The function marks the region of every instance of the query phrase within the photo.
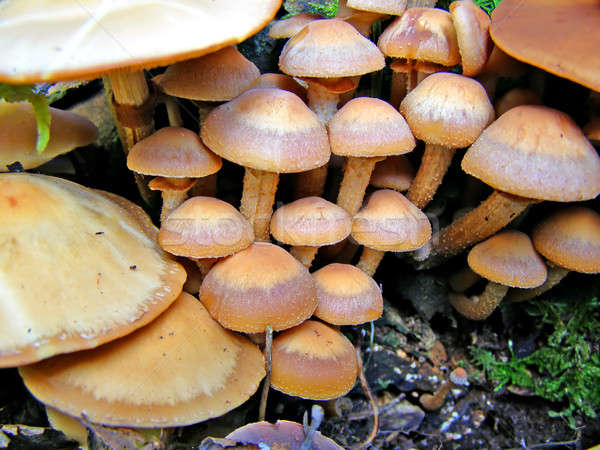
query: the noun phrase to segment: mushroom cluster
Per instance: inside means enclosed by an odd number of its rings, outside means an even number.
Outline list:
[[[513,0],[504,0],[492,18],[469,0],[456,0],[448,11],[400,1],[342,1],[336,18],[304,14],[272,23],[270,37],[287,40],[279,56],[279,73],[263,73],[234,46],[264,27],[282,4],[276,0],[201,2],[190,0],[127,0],[114,7],[95,0],[89,8],[70,0],[44,17],[28,2],[6,0],[2,8],[0,82],[43,82],[104,76],[130,170],[136,173],[140,188],[162,191],[159,230],[141,207],[114,193],[95,190],[66,180],[33,173],[0,173],[0,367],[18,367],[29,392],[50,408],[86,423],[143,428],[183,426],[225,414],[254,395],[264,377],[259,413],[263,421],[270,387],[289,396],[325,401],[346,395],[359,380],[372,400],[363,372],[360,350],[346,335],[357,335],[356,327],[383,316],[382,288],[374,279],[387,251],[397,254],[388,264],[394,271],[431,269],[456,256],[465,257],[469,268],[450,277],[449,305],[469,320],[486,320],[502,301],[526,301],[553,287],[569,272],[600,273],[600,217],[592,204],[560,208],[530,229],[503,229],[522,213],[542,202],[585,202],[600,194],[600,156],[577,123],[565,112],[543,105],[540,93],[522,89],[495,96],[497,78],[528,70],[507,55],[567,77],[595,90],[598,72],[575,75],[571,64],[558,64],[568,49],[543,55],[515,43],[521,18],[530,13],[529,4],[517,15]],[[0,172],[10,171],[17,161],[22,170],[34,169],[58,155],[93,142],[98,134],[93,122],[68,112],[51,108],[50,144],[43,154],[35,151],[35,117],[30,104],[1,102],[0,107]],[[492,192],[480,205],[458,215],[441,198],[451,182],[468,178],[472,189],[480,179]],[[385,69],[385,57],[392,58],[389,97],[366,92],[370,74]],[[425,409],[438,409],[453,386],[468,384],[457,367],[438,394],[420,397]],[[158,93],[168,106],[169,122],[155,131],[154,107]],[[200,106],[191,127],[182,118],[178,104]],[[371,23],[384,20],[388,28],[370,40]],[[28,28],[44,29],[44,39],[22,39]],[[240,196],[223,195],[223,180],[241,189]],[[278,433],[290,425],[280,422],[256,428]],[[157,67],[160,73],[150,81],[142,70]],[[293,427],[294,442],[302,442],[305,434]],[[475,292],[480,276],[488,281],[482,292]],[[487,192],[465,192],[476,199]],[[225,179],[243,171],[244,179]],[[555,8],[571,10],[561,0]],[[236,440],[250,427],[231,435]]]

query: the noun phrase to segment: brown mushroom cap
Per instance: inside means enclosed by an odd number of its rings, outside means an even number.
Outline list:
[[[25,170],[35,168],[61,154],[66,153],[77,147],[89,144],[97,138],[98,130],[94,124],[83,116],[54,108],[49,108],[51,118],[48,143],[43,152],[37,152],[36,145],[38,136],[36,115],[31,104],[27,102],[8,103],[0,100],[0,172],[8,172],[6,165],[19,161]]]
[[[216,173],[222,166],[221,158],[208,149],[202,142],[197,134],[190,130],[179,127],[166,127],[157,131],[150,136],[140,141],[131,148],[127,158],[127,165],[130,170],[147,175],[176,178],[185,177],[199,178]]]
[[[335,325],[356,325],[378,319],[383,313],[383,299],[380,288],[373,279],[357,267],[347,264],[332,263],[314,272],[313,276],[317,289],[317,295],[318,305],[314,315],[322,320]]]
[[[274,39],[286,39],[290,38],[298,32],[308,23],[317,19],[321,19],[321,16],[314,14],[300,13],[286,19],[278,20],[272,23],[269,29],[268,36]]]
[[[435,8],[408,8],[404,14],[396,19],[384,30],[378,41],[378,47],[386,56],[437,63],[449,67],[460,63],[460,57],[456,34],[450,13],[444,10]]]
[[[127,334],[151,321],[171,304],[182,289],[185,273],[181,266],[171,261],[133,214],[102,195],[71,182],[56,178],[22,173],[0,175],[0,229],[0,260],[4,261],[0,274],[2,295],[0,299],[0,368],[31,363],[57,354],[92,348]]]
[[[364,207],[353,217],[352,237],[360,244],[373,249],[384,251],[410,251],[421,247],[431,238],[431,225],[426,215],[401,194],[395,191],[383,189],[373,193]]]
[[[470,145],[494,119],[494,110],[484,89],[477,81],[461,75],[444,72],[439,72],[429,76],[421,82],[405,97],[400,106],[400,111],[406,118],[411,130],[416,137],[430,144],[435,144],[450,148],[461,148]]]
[[[202,127],[201,134],[203,142],[213,151],[223,157],[238,164],[255,169],[278,173],[299,172],[323,166],[329,159],[330,153],[326,129],[315,114],[296,95],[280,89],[266,88],[248,90],[238,97],[214,109],[208,116]]]
[[[259,69],[239,52],[235,46],[228,46],[218,51],[193,59],[180,62],[169,66],[160,79],[160,86],[165,93],[177,97],[202,101],[227,101],[237,96],[246,90],[255,86],[260,75]]]
[[[407,7],[407,0],[348,0],[346,6],[357,10],[374,12],[382,14],[401,16],[405,11]]]
[[[503,0],[493,12],[490,32],[495,44],[512,57],[583,85],[596,91],[600,91],[600,54],[597,49],[600,38],[600,9],[596,0],[529,0],[525,2],[518,0]]]
[[[567,202],[592,199],[600,193],[600,157],[579,128],[567,114],[544,106],[522,105],[509,110],[489,126],[473,144],[466,153],[462,162],[463,170],[499,190],[527,198]]]
[[[319,197],[306,197],[283,206],[276,210],[271,219],[270,230],[274,238],[286,244],[304,246],[319,246],[330,245],[342,241],[350,234],[352,226],[352,219],[344,209],[330,202]]]
[[[532,238],[536,250],[553,263],[561,267],[571,270],[584,273],[600,273],[600,215],[591,209],[581,206],[573,206],[558,211],[538,224],[533,231]]]
[[[371,41],[364,37],[351,25],[339,19],[321,19],[310,22],[286,42],[279,59],[279,67],[282,72],[293,76],[331,78],[361,75],[382,69],[385,65],[384,56]]]
[[[195,0],[125,0],[108,5],[97,0],[84,3],[71,0],[64,0],[58,6],[50,2],[3,2],[0,49],[3,56],[0,66],[0,81],[18,83],[96,78],[99,73],[126,67],[131,70],[161,66],[203,55],[242,41],[259,31],[276,13],[281,4],[281,0],[221,0],[217,2],[199,2]],[[49,10],[52,5],[52,13],[40,14],[41,9]]]
[[[269,243],[256,242],[248,248],[215,264],[204,280],[199,293],[200,299],[214,318],[226,328],[247,333],[264,332],[270,324],[274,330],[281,330],[295,326],[311,316],[317,304],[314,282],[307,269],[282,248]]]
[[[221,200],[210,197],[196,196],[187,200],[170,213],[162,225],[158,236],[161,247],[169,253],[190,258],[216,258],[230,255],[246,248],[255,240],[252,227],[236,208]]]
[[[404,191],[408,190],[415,176],[415,170],[408,158],[402,155],[388,157],[384,160],[377,163],[370,179],[370,185],[380,188],[391,189],[398,191]]]
[[[468,263],[470,268],[479,275],[489,280],[506,286],[524,288],[533,288],[543,284],[547,276],[546,267],[541,257],[537,254],[529,237],[520,231],[512,230],[505,230],[474,246],[468,254]]]
[[[461,57],[462,73],[466,76],[474,76],[481,72],[485,65],[492,49],[492,42],[489,33],[489,29],[491,20],[487,13],[484,11],[471,0],[459,0],[451,3],[449,8],[456,32],[459,50]]]
[[[407,153],[414,149],[416,142],[406,121],[398,111],[388,103],[380,99],[367,97],[357,97],[345,104],[329,121],[327,125],[332,153],[340,156],[369,157],[396,155]]]
[[[320,322],[308,320],[300,325],[282,333],[273,340],[271,383],[273,388],[286,394],[309,399],[322,400],[336,398],[346,394],[354,385],[357,375],[358,369],[356,356],[354,348],[348,339],[338,331]]]
[[[539,96],[531,90],[523,88],[513,88],[507,92],[499,99],[495,103],[496,114],[498,117],[510,109],[520,105],[541,105],[542,102]]]
[[[73,416],[86,418],[92,422],[117,426],[151,427],[180,426],[195,423],[224,414],[247,400],[256,390],[260,381],[264,376],[264,360],[259,349],[247,339],[224,329],[212,319],[200,302],[187,293],[182,293],[169,309],[150,324],[125,337],[93,350],[60,356],[19,369],[27,387],[38,400]]]

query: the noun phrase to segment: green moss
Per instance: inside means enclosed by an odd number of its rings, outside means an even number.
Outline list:
[[[338,0],[285,0],[284,7],[288,14],[283,18],[287,18],[300,13],[316,14],[327,18],[331,18],[335,17],[338,11]]]
[[[501,0],[474,0],[475,3],[489,14],[491,14],[493,10],[497,7]],[[450,3],[455,0],[438,0],[436,7],[442,8],[448,10]]]
[[[531,354],[523,358],[516,358],[510,340],[508,344],[510,356],[507,361],[500,361],[488,350],[478,347],[470,347],[473,362],[482,367],[490,379],[496,383],[496,391],[509,384],[531,389],[533,393],[553,402],[562,403],[566,406],[562,410],[550,412],[552,417],[562,417],[568,420],[571,426],[575,427],[574,413],[596,419],[600,406],[600,355],[593,351],[589,340],[596,339],[600,328],[600,302],[596,297],[583,301],[558,301],[550,302],[542,300],[528,303],[525,307],[528,314],[537,318],[540,327],[547,331],[545,342]]]

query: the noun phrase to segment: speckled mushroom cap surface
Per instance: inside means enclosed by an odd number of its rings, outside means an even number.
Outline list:
[[[384,189],[373,192],[366,205],[353,217],[352,237],[360,244],[373,249],[384,251],[411,251],[421,247],[431,238],[431,225],[426,215],[403,195],[395,191]]]
[[[566,78],[596,91],[600,91],[600,54],[597,49],[600,38],[600,10],[597,0],[503,0],[493,12],[490,32],[495,44],[512,57],[559,76]]]
[[[286,394],[308,399],[323,400],[336,398],[346,394],[354,385],[358,371],[357,359],[353,345],[342,333],[327,325],[313,320],[307,320],[300,325],[289,330],[284,331],[273,340],[272,359],[271,386],[275,389]]]
[[[416,86],[401,102],[400,111],[406,119],[414,136],[427,143],[440,145],[449,148],[461,148],[470,145],[494,119],[495,115],[493,107],[483,86],[475,80],[461,75],[444,72],[431,74]]]
[[[124,0],[108,3],[101,0],[5,0],[0,9],[0,50],[3,56],[0,66],[0,82],[19,83],[95,78],[101,73],[120,68],[147,69],[197,57],[242,41],[259,31],[276,13],[281,5],[281,0],[221,0],[217,2],[206,0]]]
[[[236,98],[212,110],[202,126],[201,135],[203,142],[213,151],[224,158],[243,166],[261,170],[280,173],[301,172],[319,167],[328,162],[330,155],[329,144],[326,129],[315,114],[293,93],[279,89],[269,88],[257,88],[246,91]]]
[[[205,101],[225,101],[230,100],[248,89],[255,87],[260,75],[259,69],[239,52],[235,46],[228,46],[218,51],[196,58],[176,63],[168,67],[161,78],[159,83],[162,90],[172,96],[194,100]]]
[[[492,42],[489,33],[489,29],[491,20],[487,13],[471,0],[459,0],[451,3],[449,7],[456,33],[461,60],[462,72],[464,76],[474,76],[482,71],[487,61],[492,49]]]
[[[546,267],[542,259],[535,250],[530,238],[524,233],[514,230],[505,230],[476,245],[471,249],[468,255],[468,263],[470,268],[479,275],[489,280],[506,286],[522,288],[533,288],[543,284],[547,276]]]
[[[460,60],[457,38],[450,12],[436,8],[408,8],[404,14],[393,21],[382,33],[377,44],[380,50],[387,56],[412,60],[426,61],[449,67],[458,64]]]
[[[310,317],[317,305],[316,290],[313,280],[307,269],[283,248],[269,243],[255,242],[248,248],[218,262],[213,267],[206,276],[199,291],[200,299],[214,318],[226,328],[241,332],[252,333],[264,332],[270,324],[274,330],[281,330],[295,326]]]
[[[28,364],[57,354],[92,348],[127,334],[151,321],[171,304],[181,291],[186,275],[182,267],[169,259],[135,216],[104,196],[74,183],[53,177],[24,174],[0,174],[0,233],[0,289],[0,368]]]
[[[341,156],[364,157],[371,157],[397,155],[411,152],[417,143],[403,116],[393,107],[388,103],[380,99],[367,97],[357,97],[347,103],[329,120],[327,125],[332,153]]]
[[[318,305],[314,315],[326,322],[336,325],[356,325],[375,320],[380,317],[383,311],[383,298],[380,289],[375,280],[357,267],[347,264],[331,263],[312,273],[317,289]]]
[[[0,172],[8,172],[7,165],[19,161],[25,170],[35,168],[61,154],[66,153],[75,148],[89,144],[97,138],[98,132],[96,127],[91,121],[84,117],[74,113],[50,107],[49,109],[51,117],[48,143],[43,152],[38,152],[36,148],[37,136],[37,120],[32,105],[27,102],[10,103],[0,100]]]
[[[212,319],[200,302],[187,293],[182,293],[169,309],[148,325],[127,336],[93,350],[55,357],[33,365],[20,368],[20,373],[28,389],[38,400],[75,417],[84,417],[91,422],[115,426],[148,427],[162,427],[187,425],[222,415],[246,401],[256,390],[264,374],[264,360],[258,347],[246,338],[224,329]]]
[[[404,13],[407,7],[407,0],[348,0],[346,6],[357,10],[374,12],[384,14],[400,16]]]
[[[320,197],[305,197],[277,209],[271,218],[270,229],[272,235],[279,241],[289,245],[316,246],[330,245],[339,242],[344,239],[350,234],[352,226],[352,219],[344,209]]]
[[[192,131],[181,127],[166,127],[157,131],[148,137],[135,144],[131,149],[127,158],[127,165],[130,170],[147,175],[177,178],[186,177],[203,177],[217,172],[222,166],[221,158],[216,155],[203,144],[199,136]]]
[[[303,425],[295,422],[279,420],[274,424],[267,422],[257,422],[248,424],[236,429],[225,438],[246,444],[266,445],[273,449],[282,449],[299,450],[306,438]],[[318,430],[312,437],[311,444],[312,450],[344,450],[338,445],[332,440],[324,436]]]
[[[212,197],[197,196],[188,199],[168,215],[161,225],[158,238],[160,246],[169,253],[190,258],[216,258],[230,255],[246,248],[254,241],[254,233],[252,227],[248,221],[238,210],[228,203]]]
[[[391,189],[399,191],[404,191],[408,190],[415,176],[415,170],[408,158],[401,155],[389,157],[381,161],[376,164],[370,179],[370,185],[380,188]]]
[[[554,264],[567,269],[583,273],[600,273],[600,215],[593,210],[582,206],[572,206],[556,212],[534,227],[532,238],[536,250]]]
[[[351,24],[339,19],[321,19],[310,22],[288,40],[281,52],[279,60],[279,69],[288,75],[304,77],[320,77],[324,78],[345,77],[361,75],[382,69],[385,65],[384,56],[374,43],[360,34]]]
[[[463,170],[496,189],[516,195],[534,199],[566,202],[592,199],[600,193],[600,157],[580,129],[569,116],[559,111],[544,106],[522,105],[508,110],[488,127],[473,144],[466,153],[462,161]]]

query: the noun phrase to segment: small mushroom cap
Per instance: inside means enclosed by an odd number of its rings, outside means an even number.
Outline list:
[[[287,75],[276,73],[263,73],[260,77],[256,87],[261,88],[277,88],[291,92],[295,94],[304,101],[306,100],[306,89],[302,86],[293,78]]]
[[[600,273],[600,215],[591,209],[581,206],[572,206],[556,212],[536,226],[533,231],[532,238],[536,250],[553,263],[567,269],[583,273]]]
[[[222,166],[221,158],[208,149],[202,142],[197,134],[190,130],[179,127],[166,127],[157,131],[150,136],[136,143],[131,149],[127,158],[127,165],[130,170],[147,175],[176,178],[189,177],[199,178],[216,173]]]
[[[313,279],[306,268],[285,250],[275,245],[268,243],[255,242],[248,248],[215,264],[205,278],[199,292],[200,299],[214,318],[226,328],[247,333],[264,332],[270,324],[274,330],[281,330],[295,326],[310,317],[317,305],[316,290]]]
[[[404,14],[396,19],[384,30],[378,41],[378,47],[386,56],[437,63],[447,67],[454,66],[460,62],[460,57],[456,33],[450,13],[444,10],[436,8],[409,8]]]
[[[274,424],[267,422],[261,422],[251,423],[238,428],[225,437],[227,439],[242,442],[246,444],[265,445],[272,449],[282,449],[299,450],[306,438],[303,426],[299,423],[283,420],[279,420]],[[332,440],[324,436],[318,431],[312,436],[311,445],[312,450],[344,450],[338,445]]]
[[[321,19],[321,16],[314,14],[300,13],[286,19],[278,20],[272,23],[269,29],[268,36],[274,39],[287,39],[292,37],[304,27],[308,23],[317,19]]]
[[[299,97],[287,91],[270,88],[259,88],[246,91],[238,97],[212,110],[206,119],[201,130],[202,140],[210,149],[224,158],[246,167],[278,173],[301,172],[322,166],[329,161],[330,153],[326,129],[319,119],[302,101]]]
[[[160,86],[165,93],[177,97],[202,101],[228,101],[245,91],[255,86],[260,75],[259,69],[239,52],[235,46],[229,46],[218,51],[193,59],[180,62],[168,67],[160,80]]]
[[[507,111],[488,127],[473,144],[466,153],[462,161],[462,167],[464,171],[498,190],[523,197],[535,199],[567,202],[592,199],[600,193],[600,157],[579,128],[567,114],[544,106],[520,105]]]
[[[0,63],[0,81],[11,83],[26,83],[72,79],[90,79],[114,69],[142,70],[197,57],[245,40],[260,30],[271,20],[281,5],[281,0],[221,0],[217,2],[192,0],[124,0],[109,3],[93,0],[83,2],[64,0],[58,5],[52,3],[52,13],[40,14],[41,9],[47,10],[52,2],[3,2],[2,13],[0,50],[3,57]]]
[[[415,176],[415,170],[408,158],[402,155],[388,157],[384,160],[377,163],[371,176],[370,185],[378,188],[391,189],[398,191],[404,191],[408,190]]]
[[[404,115],[414,135],[427,143],[439,145],[449,148],[461,148],[470,145],[494,119],[495,115],[494,110],[483,86],[475,80],[461,75],[444,72],[439,72],[431,75],[426,78],[413,90],[405,97],[400,106],[400,112]]]
[[[525,2],[518,0],[503,0],[493,12],[490,32],[495,44],[512,57],[583,85],[596,91],[600,91],[600,55],[597,44],[600,40],[600,9],[596,0],[529,0]]]
[[[187,425],[222,415],[246,401],[256,390],[264,374],[264,360],[258,347],[245,338],[224,329],[212,319],[200,302],[187,293],[182,293],[169,309],[150,324],[125,337],[93,350],[53,358],[37,364],[20,368],[20,373],[28,389],[40,401],[75,417],[84,417],[92,422],[116,426],[149,427],[163,427]]]
[[[0,270],[0,368],[28,364],[57,354],[92,348],[127,334],[151,321],[169,306],[181,291],[186,276],[182,267],[168,259],[138,217],[103,195],[68,181],[46,176],[22,173],[0,175],[0,243],[0,261],[4,262]]]
[[[187,200],[169,214],[163,222],[158,236],[161,247],[169,253],[190,258],[216,258],[230,255],[246,248],[254,241],[254,235],[252,227],[245,217],[238,210],[228,203],[218,199],[210,197],[196,196]]]
[[[313,277],[317,288],[317,295],[318,305],[314,315],[326,322],[336,325],[356,325],[378,319],[383,313],[383,299],[380,288],[373,279],[357,267],[347,264],[331,263],[313,273]]]
[[[430,222],[424,213],[401,194],[395,191],[383,189],[373,193],[366,204],[353,218],[352,237],[360,244],[373,249],[384,251],[411,251],[419,248],[429,241],[432,232]]]
[[[489,280],[506,286],[522,288],[534,288],[543,284],[547,276],[547,269],[541,257],[537,254],[529,237],[520,231],[512,230],[505,230],[474,246],[468,254],[468,263],[470,268],[479,275]]]
[[[461,57],[462,73],[466,76],[474,76],[480,73],[483,69],[492,50],[492,42],[489,33],[489,29],[491,20],[487,13],[484,11],[471,0],[459,0],[451,3],[449,8],[457,36],[459,50]]]
[[[305,246],[319,246],[330,245],[341,241],[350,235],[352,224],[352,220],[348,213],[341,207],[319,197],[306,197],[278,208],[272,216],[270,226],[271,233],[277,240],[286,244]]]
[[[504,94],[501,98],[496,101],[495,106],[496,114],[498,117],[510,109],[522,105],[541,105],[542,102],[539,96],[534,92],[528,89],[522,88],[513,88]]]
[[[285,331],[273,340],[272,359],[271,386],[275,389],[286,394],[308,399],[323,400],[336,398],[346,394],[354,386],[358,371],[357,359],[353,345],[342,333],[320,322],[308,320],[300,325]]]
[[[98,130],[94,124],[86,118],[74,113],[54,108],[49,108],[51,118],[48,143],[43,152],[37,152],[36,145],[38,136],[36,115],[31,104],[27,102],[8,103],[0,100],[0,172],[8,172],[7,165],[19,161],[25,170],[36,168],[57,156],[68,152],[77,147],[83,146],[91,143],[97,138]]]
[[[357,10],[374,12],[384,14],[400,16],[404,13],[407,7],[407,0],[348,0],[347,5],[349,7]]]
[[[414,149],[416,142],[406,121],[398,111],[388,103],[379,99],[367,97],[357,97],[345,104],[329,121],[327,125],[332,153],[340,156],[371,157],[395,155],[407,153]]]
[[[307,24],[286,43],[280,55],[279,62],[279,67],[282,72],[294,76],[331,78],[362,75],[382,69],[385,65],[384,56],[371,41],[363,36],[351,25],[341,19],[322,19],[312,21]]]

